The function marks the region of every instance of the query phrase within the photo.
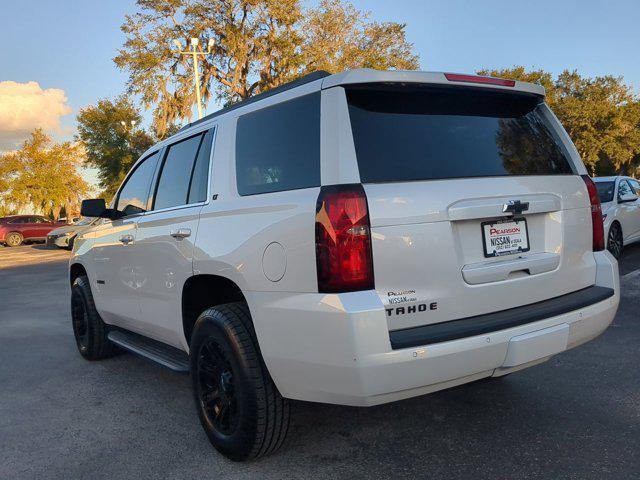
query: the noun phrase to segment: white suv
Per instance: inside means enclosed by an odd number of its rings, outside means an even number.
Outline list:
[[[488,377],[498,377],[539,363],[602,334],[614,317],[620,299],[617,263],[604,246],[599,196],[568,136],[546,104],[541,86],[509,80],[444,73],[357,70],[331,76],[321,71],[194,122],[145,153],[122,184],[110,209],[101,199],[84,201],[82,215],[103,217],[102,222],[77,238],[70,263],[73,327],[81,355],[91,360],[107,357],[117,345],[178,371],[190,372],[198,415],[212,444],[231,459],[244,460],[272,452],[283,443],[289,422],[289,399],[359,406],[375,405],[419,395]]]
[[[640,183],[635,179],[621,176],[613,177],[598,177],[593,179],[598,190],[603,215],[605,236],[608,250],[617,258],[621,257],[623,246],[640,240]]]

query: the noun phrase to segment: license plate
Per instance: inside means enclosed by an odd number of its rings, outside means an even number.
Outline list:
[[[529,251],[529,242],[526,219],[511,219],[491,222],[485,222],[481,223],[483,236],[484,254],[485,257],[493,257],[512,254]]]

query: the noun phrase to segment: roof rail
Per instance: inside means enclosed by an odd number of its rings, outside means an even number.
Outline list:
[[[183,131],[189,128],[236,109],[280,93],[303,85],[326,77],[332,75],[328,72],[323,70],[317,70],[292,81],[283,84],[279,86],[244,100],[240,101],[229,106],[221,109],[202,118],[186,125],[179,130],[179,132]]]

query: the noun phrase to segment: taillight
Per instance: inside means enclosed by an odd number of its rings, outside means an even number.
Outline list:
[[[601,251],[605,249],[603,219],[600,201],[596,185],[588,175],[581,175],[586,185],[590,199],[592,223],[593,241],[593,251]]]
[[[338,185],[322,187],[317,201],[315,230],[316,240],[316,253],[318,288],[320,293],[336,293],[372,289],[374,285],[373,265],[371,243],[370,226],[366,196],[362,184]]]
[[[491,77],[461,74],[445,73],[445,78],[450,81],[463,82],[470,83],[487,84],[511,87],[515,87],[515,81],[513,80]]]

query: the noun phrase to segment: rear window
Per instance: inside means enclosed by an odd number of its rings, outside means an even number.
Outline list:
[[[481,90],[428,87],[360,86],[347,88],[347,98],[361,181],[366,183],[441,179],[488,176],[573,174],[567,153],[542,113],[540,98],[532,95]]]
[[[236,167],[238,191],[240,195],[248,195],[320,186],[320,93],[314,93],[252,112],[238,118],[236,141]]]
[[[595,184],[600,198],[600,202],[604,203],[613,201],[615,188],[615,183],[612,181],[596,181]]]

